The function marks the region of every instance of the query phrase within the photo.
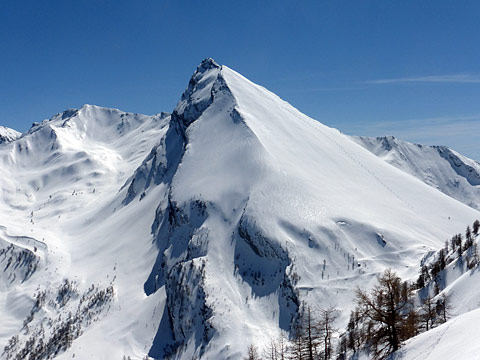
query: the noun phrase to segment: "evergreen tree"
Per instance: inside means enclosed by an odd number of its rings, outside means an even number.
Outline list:
[[[421,271],[419,277],[417,281],[417,287],[418,289],[422,289],[430,279],[429,270],[428,272],[428,267],[424,264],[423,266],[422,264]]]
[[[474,242],[472,248],[472,268],[475,267],[479,264],[480,260],[477,243]]]
[[[456,249],[456,236],[453,236],[451,239],[451,246],[453,253]]]
[[[478,233],[480,225],[480,221],[479,220],[475,220],[473,224],[473,234],[476,236]]]
[[[473,244],[473,241],[472,234],[471,230],[469,226],[467,226],[466,233],[465,250],[469,249]]]
[[[471,226],[467,226],[466,230],[466,234],[465,235],[467,240],[471,240],[472,233],[470,227]]]
[[[445,251],[444,249],[440,249],[439,254],[439,259],[438,257],[440,271],[441,270],[445,269],[446,266]]]

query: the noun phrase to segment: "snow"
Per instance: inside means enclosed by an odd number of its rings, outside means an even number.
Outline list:
[[[395,354],[391,359],[414,360],[438,360],[461,359],[477,359],[480,351],[480,344],[478,341],[480,334],[480,328],[478,324],[480,321],[480,308],[476,310],[466,313],[451,320],[440,326],[422,334],[408,341],[404,347]]]
[[[355,141],[392,165],[418,178],[427,184],[460,201],[476,209],[480,209],[480,164],[476,161],[468,158],[445,146],[427,146],[409,143],[390,136],[373,138],[367,137],[350,137]]]
[[[338,326],[345,325],[356,286],[371,287],[382,270],[390,266],[406,279],[415,280],[421,258],[427,251],[441,248],[445,239],[459,232],[480,216],[478,211],[432,188],[411,174],[394,167],[343,134],[304,115],[272,93],[208,58],[199,66],[173,113],[147,116],[87,105],[77,110],[69,110],[37,125],[17,140],[0,146],[0,210],[1,240],[9,243],[18,238],[45,243],[44,256],[19,240],[14,244],[43,259],[30,279],[0,288],[0,312],[5,325],[0,330],[0,344],[21,331],[24,319],[30,312],[37,289],[50,289],[46,297],[55,303],[55,291],[65,278],[75,282],[78,290],[64,309],[46,304],[41,309],[42,315],[55,317],[79,307],[81,295],[94,283],[101,290],[113,285],[114,295],[96,314],[95,321],[83,320],[82,334],[60,358],[110,358],[154,356],[161,359],[173,349],[181,359],[241,358],[251,343],[263,347],[272,337],[288,329],[302,300],[323,307],[335,305],[343,310]],[[33,316],[31,329],[42,323],[42,316]],[[444,164],[441,159],[432,158],[432,163]]]
[[[450,312],[451,316],[457,316],[473,310],[479,308],[480,287],[477,286],[480,280],[480,269],[477,267],[470,268],[468,265],[469,259],[473,257],[473,248],[466,250],[460,257],[456,250],[452,250],[450,246],[449,251],[446,255],[447,266],[439,274],[440,293],[435,297],[433,281],[425,289],[421,291],[420,295],[425,297],[429,293],[435,300],[442,296],[447,296],[449,300]],[[428,254],[422,260],[422,264],[429,265],[438,259],[438,254]],[[478,247],[480,236],[477,235],[473,241]]]
[[[2,126],[0,126],[0,145],[4,143],[7,143],[15,140],[22,135],[21,134],[21,133],[13,129]]]
[[[0,293],[3,325],[0,331],[0,343],[4,343],[21,329],[22,322],[33,303],[32,296],[39,290],[56,288],[65,278],[78,283],[81,292],[94,284],[104,288],[117,275],[115,308],[110,310],[109,322],[94,326],[82,336],[82,341],[74,343],[67,357],[84,352],[85,357],[102,354],[107,357],[115,353],[119,359],[126,353],[133,354],[146,352],[152,341],[163,310],[161,293],[148,299],[143,293],[143,282],[151,267],[152,249],[150,227],[155,214],[151,211],[153,198],[138,205],[137,210],[146,214],[139,218],[136,212],[121,208],[121,203],[115,200],[121,187],[166,130],[169,118],[167,114],[148,116],[129,113],[88,105],[78,110],[69,110],[35,126],[21,138],[0,148],[0,156],[3,172],[0,181],[1,240],[21,248],[32,250],[32,242],[37,247],[35,255],[43,257],[38,269],[28,281],[10,286],[7,291]],[[86,346],[90,338],[97,339],[98,346]],[[128,322],[122,315],[131,312],[136,314]],[[99,342],[106,337],[105,333],[110,334],[109,341]],[[143,303],[151,304],[142,308]],[[51,307],[49,313],[56,312]],[[149,210],[142,210],[145,205]]]

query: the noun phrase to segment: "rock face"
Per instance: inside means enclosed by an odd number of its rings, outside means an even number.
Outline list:
[[[379,158],[345,135],[306,116],[264,88],[253,83],[231,69],[206,58],[196,70],[173,113],[147,116],[90,106],[65,112],[37,125],[18,140],[0,147],[0,159],[6,174],[0,179],[0,215],[10,237],[28,236],[45,244],[37,269],[18,286],[3,293],[19,306],[11,313],[12,301],[0,302],[1,314],[6,316],[8,327],[0,333],[0,340],[11,345],[10,354],[19,354],[31,338],[21,335],[23,319],[28,318],[31,329],[48,328],[41,314],[60,316],[62,320],[44,333],[44,343],[63,345],[55,347],[60,357],[99,358],[145,357],[191,359],[242,358],[249,344],[266,345],[272,336],[289,333],[297,320],[302,301],[321,308],[335,305],[343,310],[338,327],[346,323],[356,286],[371,286],[377,273],[391,266],[405,278],[414,278],[424,251],[441,247],[445,239],[478,217],[479,212],[445,195]],[[66,324],[76,330],[66,339],[57,339],[55,328]],[[35,306],[38,292],[48,288],[44,303]],[[62,307],[56,299],[59,292],[71,295]],[[87,305],[86,316],[72,316]]]

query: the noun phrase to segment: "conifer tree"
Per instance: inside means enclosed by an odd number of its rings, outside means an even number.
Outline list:
[[[371,323],[370,328],[365,336],[367,342],[373,350],[375,359],[382,359],[387,357],[391,353],[399,349],[402,342],[408,338],[414,332],[407,328],[409,314],[414,311],[412,295],[413,291],[411,287],[407,287],[406,295],[402,290],[403,286],[401,280],[396,273],[388,268],[378,279],[378,285],[373,288],[370,293],[357,288],[356,297],[356,302],[365,322]]]
[[[476,236],[478,233],[480,225],[480,221],[479,220],[475,220],[473,224],[473,234]]]

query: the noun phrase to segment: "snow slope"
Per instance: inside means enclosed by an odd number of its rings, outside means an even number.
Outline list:
[[[0,330],[0,342],[5,344],[12,335],[21,334],[11,353],[18,353],[30,336],[52,339],[64,325],[72,329],[71,348],[59,350],[59,358],[120,358],[124,356],[163,358],[170,354],[182,359],[242,358],[249,344],[264,345],[280,331],[288,332],[302,300],[317,306],[335,305],[344,310],[339,325],[346,323],[356,285],[370,287],[384,268],[393,267],[403,278],[415,279],[420,260],[426,251],[442,247],[443,241],[480,217],[480,213],[380,159],[345,135],[306,116],[281,99],[227,67],[206,58],[196,70],[171,116],[164,114],[151,117],[91,106],[65,112],[37,125],[19,139],[0,148],[0,164],[5,171],[0,179],[0,239],[15,246],[15,253],[33,260],[15,267],[17,283],[7,283],[13,276],[10,269],[0,294],[0,311],[5,324]],[[38,264],[33,274],[28,273],[29,264]]]
[[[30,336],[43,337],[46,342],[61,322],[56,320],[59,315],[65,319],[70,311],[74,314],[83,294],[92,300],[110,285],[115,276],[115,306],[110,311],[109,320],[121,317],[121,321],[112,321],[107,331],[90,318],[82,319],[85,342],[92,336],[98,341],[98,347],[79,344],[84,358],[106,358],[118,351],[118,359],[126,352],[146,351],[152,340],[156,324],[151,324],[150,335],[146,324],[155,320],[151,313],[142,316],[144,310],[136,311],[145,302],[150,303],[156,299],[145,299],[142,285],[149,267],[148,260],[152,249],[150,227],[154,213],[144,209],[145,202],[135,209],[140,213],[117,210],[115,200],[119,190],[165,131],[169,120],[168,113],[149,116],[128,113],[89,105],[77,110],[68,110],[34,126],[19,139],[0,148],[0,162],[2,170],[0,181],[0,247],[10,249],[0,256],[3,290],[0,294],[0,308],[2,312],[2,326],[0,330],[0,341],[3,346],[12,335],[21,334],[19,350]],[[61,300],[64,279],[74,283],[70,301],[65,306]],[[29,331],[24,330],[24,321],[31,313],[35,314]],[[46,297],[40,309],[34,305],[42,292]],[[123,340],[126,333],[133,339],[140,338],[137,342]],[[135,313],[135,318],[122,318],[124,313]],[[92,311],[98,312],[101,307],[93,304]],[[144,309],[154,311],[157,303]],[[117,342],[122,343],[122,348],[115,349]],[[36,269],[33,274],[28,270],[34,265]],[[75,342],[70,350],[77,351]],[[40,335],[41,327],[46,334]],[[141,347],[135,350],[129,347]]]
[[[480,163],[464,156],[444,146],[427,146],[409,143],[390,136],[385,137],[352,137],[353,140],[392,165],[418,178],[427,184],[464,203],[476,209],[480,209]]]
[[[13,141],[18,138],[21,134],[15,130],[2,126],[0,126],[0,145],[4,143],[7,143]]]
[[[458,252],[458,246],[453,250],[450,240],[448,250],[443,249],[446,265],[444,269],[439,271],[435,279],[431,271],[425,282],[426,286],[419,292],[419,297],[424,298],[429,295],[436,301],[445,295],[449,301],[449,310],[450,316],[457,316],[478,308],[480,304],[478,300],[480,296],[480,288],[478,284],[480,280],[480,267],[475,262],[475,245],[478,249],[480,239],[479,235],[472,235],[473,246],[466,248],[466,241],[462,242],[464,243],[461,257]],[[432,269],[434,263],[440,259],[440,253],[428,252],[421,261],[421,265],[426,265],[428,269]],[[435,297],[435,285],[438,286],[439,293]]]
[[[480,328],[478,325],[480,321],[480,308],[476,310],[466,313],[447,322],[436,328],[421,334],[414,338],[409,340],[404,347],[392,356],[391,359],[414,360],[438,360],[461,359],[477,359],[480,352],[480,344],[478,340],[480,333]]]

